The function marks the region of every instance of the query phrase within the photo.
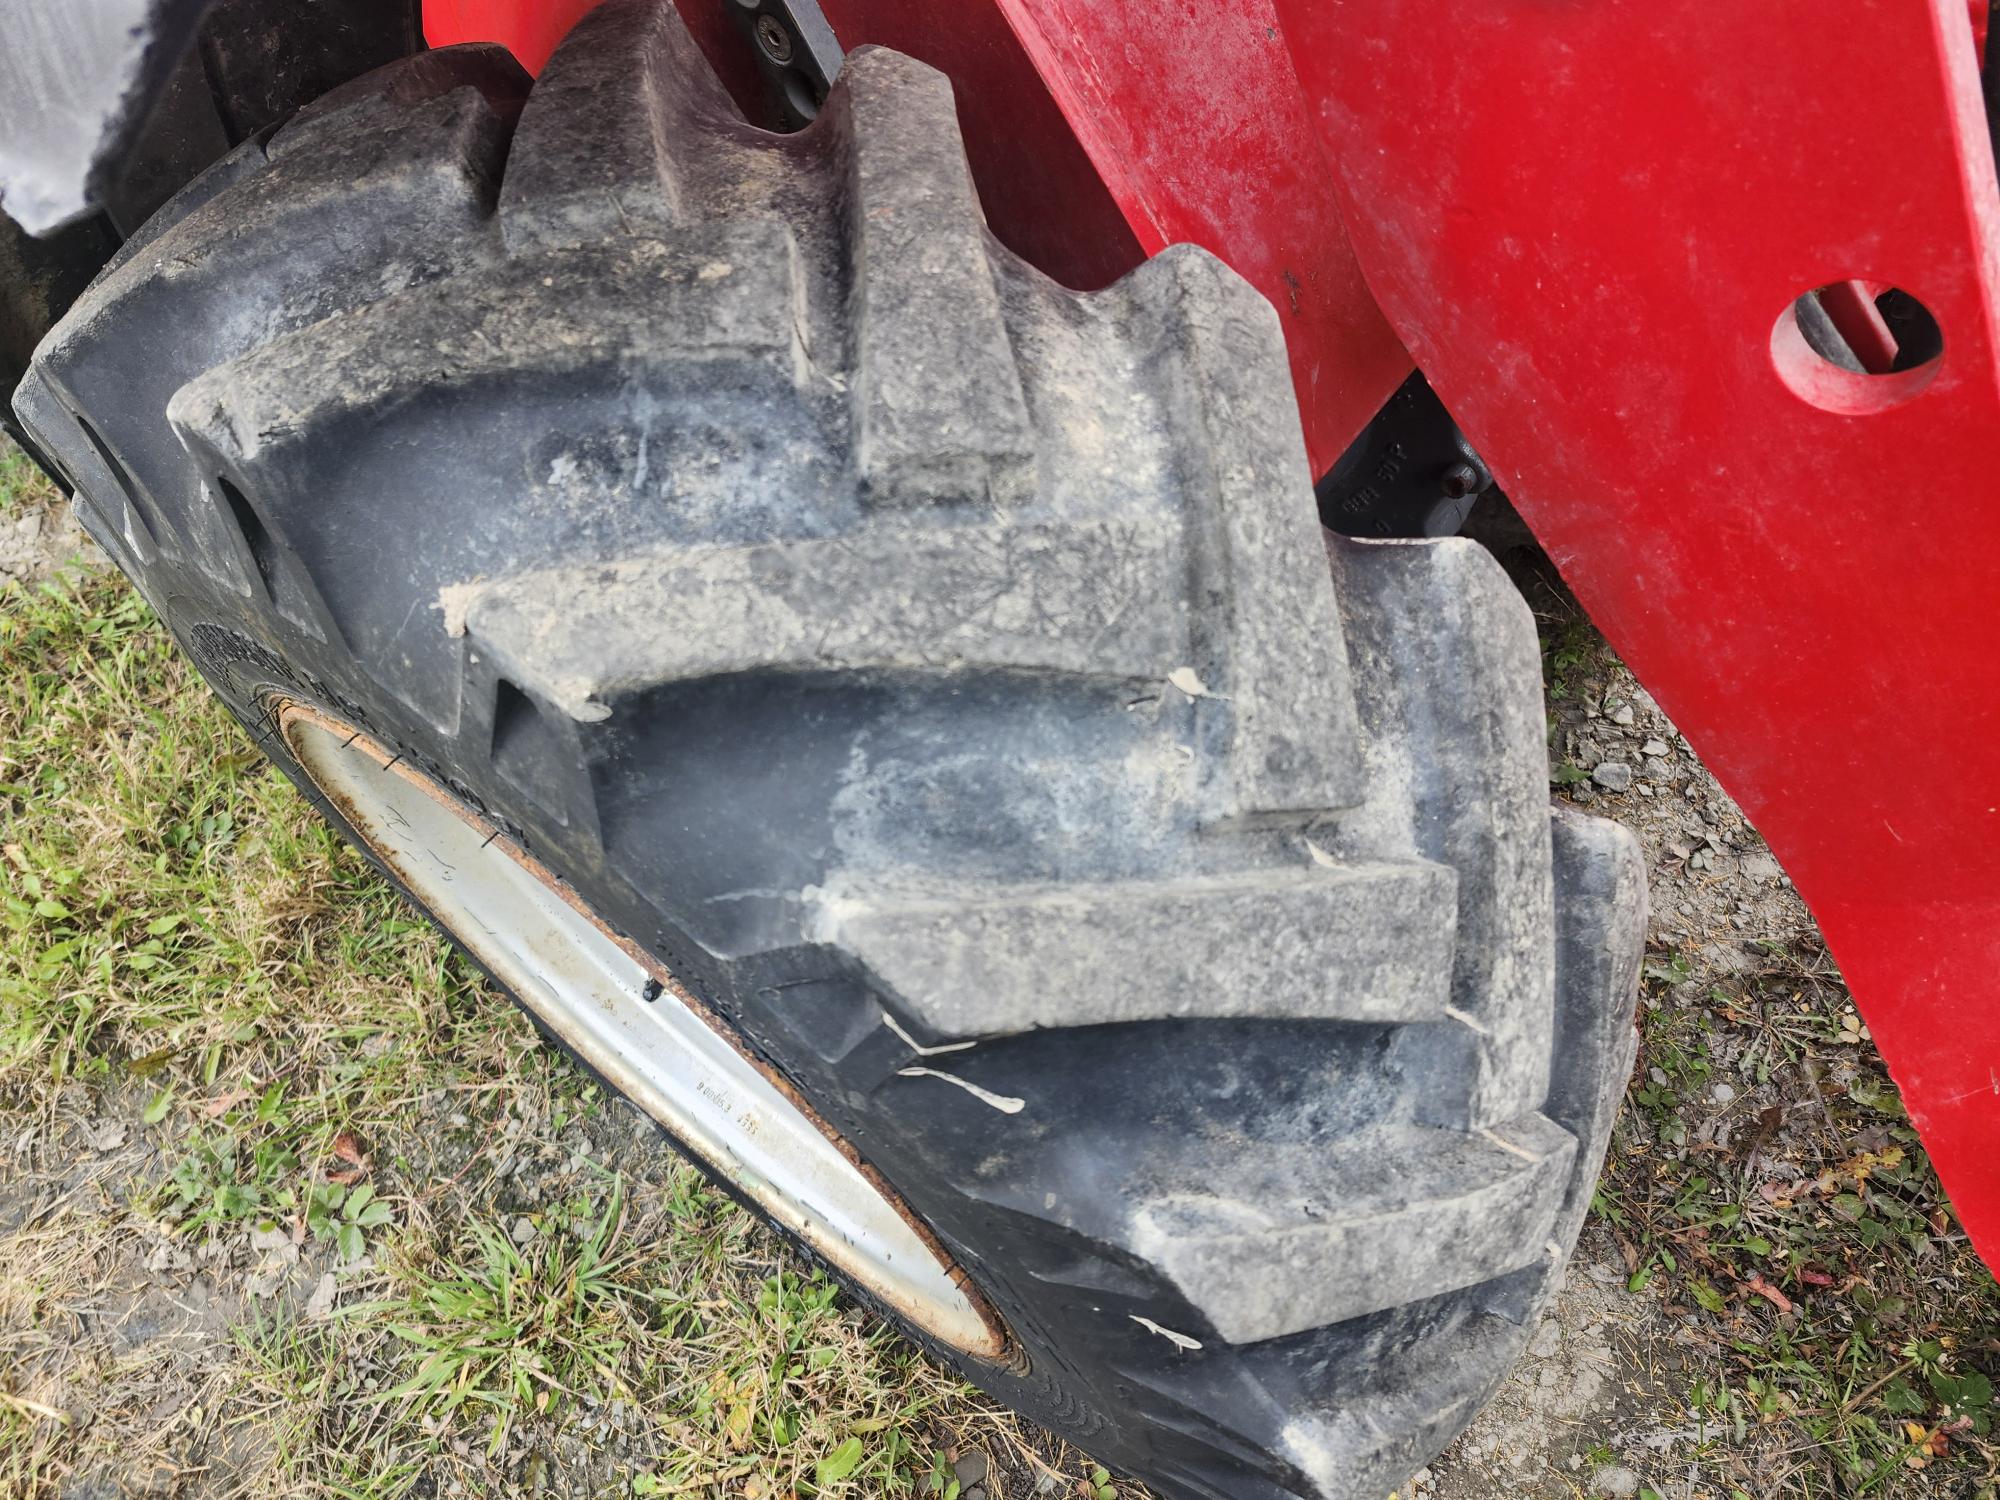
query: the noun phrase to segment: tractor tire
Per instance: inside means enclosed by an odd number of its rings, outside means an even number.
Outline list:
[[[74,486],[83,518],[270,757],[561,1041],[678,1133],[682,1146],[969,1380],[1169,1497],[1380,1499],[1468,1422],[1519,1351],[1577,1236],[1626,1074],[1645,890],[1633,840],[1609,823],[1550,811],[1537,638],[1522,599],[1474,543],[1355,543],[1321,532],[1275,311],[1208,254],[1177,246],[1099,293],[1066,291],[1001,247],[985,229],[943,77],[891,51],[857,52],[812,128],[781,137],[745,125],[667,3],[613,0],[587,16],[534,84],[497,48],[420,54],[346,86],[217,163],[132,239],[39,349],[17,409]],[[762,1177],[617,1035],[665,1007],[725,1041],[735,1069],[838,1150],[832,1189]],[[858,1192],[906,1232],[832,1224]],[[597,966],[569,976],[563,942]]]

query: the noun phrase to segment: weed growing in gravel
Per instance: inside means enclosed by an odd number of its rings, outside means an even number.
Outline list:
[[[14,514],[27,507],[46,505],[59,499],[57,489],[16,444],[0,438],[0,514]]]
[[[407,1346],[414,1370],[380,1399],[407,1400],[417,1413],[482,1408],[492,1417],[487,1453],[499,1452],[517,1412],[544,1412],[594,1384],[597,1372],[614,1368],[628,1341],[646,1322],[646,1292],[637,1284],[637,1258],[629,1247],[613,1251],[622,1220],[623,1198],[614,1186],[602,1211],[579,1237],[570,1227],[539,1234],[525,1217],[517,1221],[522,1232],[512,1236],[495,1221],[477,1218],[465,1226],[458,1247],[462,1259],[410,1272],[404,1299],[356,1309],[356,1316],[387,1311],[389,1332]]]

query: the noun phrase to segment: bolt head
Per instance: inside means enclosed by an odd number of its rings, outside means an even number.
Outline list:
[[[1469,464],[1461,462],[1447,469],[1441,479],[1441,491],[1449,499],[1461,499],[1480,488],[1481,476],[1478,470]]]
[[[792,60],[794,49],[790,33],[781,21],[770,15],[759,16],[755,29],[759,46],[772,61],[781,64],[787,64]]]

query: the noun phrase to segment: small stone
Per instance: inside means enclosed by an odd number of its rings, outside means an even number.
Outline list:
[[[1750,879],[1762,881],[1782,877],[1782,871],[1776,859],[1767,852],[1757,851],[1742,856],[1740,869],[1743,876]]]
[[[1612,721],[1616,724],[1623,726],[1631,726],[1635,721],[1635,713],[1633,707],[1629,704],[1621,704],[1611,715]]]
[[[129,1124],[121,1119],[84,1126],[85,1140],[95,1151],[104,1152],[114,1150],[123,1145],[129,1133]]]
[[[1641,1482],[1640,1477],[1633,1471],[1622,1466],[1611,1465],[1598,1468],[1593,1478],[1593,1486],[1600,1495],[1612,1497],[1628,1497],[1637,1495]]]
[[[1658,738],[1646,740],[1642,748],[1642,754],[1651,757],[1666,757],[1669,753],[1669,746]]]
[[[1549,1318],[1544,1320],[1535,1335],[1528,1351],[1534,1358],[1547,1359],[1556,1354],[1561,1344],[1561,1326],[1555,1318]]]
[[[1621,792],[1628,790],[1632,784],[1633,774],[1631,767],[1618,762],[1603,762],[1594,768],[1590,777],[1594,783],[1608,791]]]
[[[960,1458],[954,1466],[954,1472],[961,1486],[968,1489],[984,1480],[988,1472],[988,1461],[984,1453],[975,1450]]]
[[[1711,1099],[1717,1106],[1725,1106],[1731,1103],[1737,1095],[1736,1087],[1726,1082],[1717,1082],[1711,1091]]]
[[[323,1320],[330,1315],[337,1295],[337,1284],[332,1273],[328,1272],[322,1275],[303,1310],[303,1318],[307,1321]]]
[[[518,1216],[510,1227],[509,1236],[515,1245],[524,1246],[536,1236],[536,1228],[527,1216]]]

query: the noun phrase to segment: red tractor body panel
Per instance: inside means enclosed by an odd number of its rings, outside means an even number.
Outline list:
[[[1759,827],[1812,907],[1959,1212],[1990,1265],[2000,1259],[2000,407],[2000,205],[1974,43],[1963,0],[1861,4],[1830,26],[1823,7],[1786,0],[1718,11],[1695,0],[1610,0],[1587,7],[1507,6],[1471,11],[1436,0],[1347,7],[1281,0],[1302,76],[1316,99],[1360,256],[1393,323],[1595,621]],[[1905,289],[1931,310],[1943,334],[1943,357],[1915,370],[1873,376],[1836,368],[1810,350],[1789,310],[1802,293],[1849,279]]]
[[[890,44],[950,73],[996,234],[1061,281],[1098,286],[1170,242],[1203,244],[1265,292],[1284,320],[1312,458],[1328,467],[1417,360],[1596,621],[1754,820],[1812,905],[1962,1218],[1990,1264],[2000,1263],[2000,472],[2000,205],[1966,0],[1862,0],[1837,20],[1802,0],[1718,9],[1688,0],[1471,8],[1430,0],[1085,4],[1082,0],[826,0],[842,45]],[[1936,316],[1945,353],[1926,367],[1876,376],[1838,368],[1811,352],[1789,311],[1803,293],[1851,281],[1826,306],[1855,340],[1879,342],[1872,290],[1901,287]],[[502,40],[535,67],[589,0],[427,0],[430,40]],[[719,0],[681,0],[697,36],[726,51]]]

